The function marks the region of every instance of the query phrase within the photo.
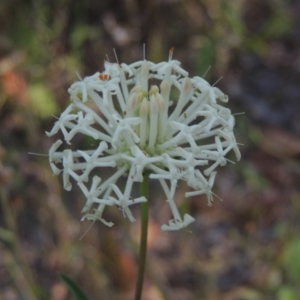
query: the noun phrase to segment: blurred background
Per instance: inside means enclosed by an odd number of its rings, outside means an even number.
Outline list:
[[[44,133],[52,128],[56,118],[69,103],[68,88],[77,78],[76,71],[85,76],[101,71],[107,54],[111,61],[115,61],[113,51],[115,47],[120,62],[130,63],[143,58],[142,44],[146,43],[146,58],[155,62],[166,61],[170,47],[175,46],[174,58],[180,61],[191,76],[202,76],[211,65],[205,79],[212,83],[223,77],[216,85],[229,95],[229,106],[233,113],[246,113],[236,116],[236,138],[241,143],[242,161],[219,169],[214,191],[223,201],[216,199],[213,207],[208,207],[205,197],[184,199],[185,185],[179,187],[176,200],[182,212],[188,211],[197,219],[189,229],[178,232],[161,232],[160,227],[170,214],[168,206],[156,182],[151,183],[148,267],[144,287],[144,300],[300,300],[300,40],[300,2],[295,0],[117,0],[87,1],[53,0],[49,2],[38,0],[1,0],[0,9],[0,300],[58,300],[73,299],[58,278],[58,271],[67,274],[83,288],[92,299],[132,300],[137,268],[137,247],[139,239],[139,222],[131,224],[113,207],[105,215],[116,224],[111,229],[98,222],[80,239],[90,225],[88,221],[80,222],[82,207],[85,201],[75,183],[71,192],[62,190],[61,178],[53,176],[46,156],[29,156],[28,152],[47,153],[49,148],[58,137],[48,138]],[[73,146],[89,145],[90,141],[81,138]],[[137,207],[134,213],[138,219],[139,213]]]

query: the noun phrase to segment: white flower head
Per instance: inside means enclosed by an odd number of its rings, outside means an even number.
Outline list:
[[[182,179],[191,189],[185,196],[206,195],[210,206],[214,195],[212,191],[217,167],[227,165],[226,155],[233,149],[238,161],[240,157],[240,152],[236,142],[233,130],[235,122],[230,110],[222,106],[222,102],[227,102],[229,98],[217,88],[212,86],[201,77],[188,78],[188,73],[180,67],[180,62],[173,60],[171,54],[169,60],[158,64],[145,60],[136,62],[130,65],[105,62],[105,71],[76,82],[69,88],[71,103],[61,115],[51,131],[46,134],[51,136],[62,130],[66,144],[70,144],[75,135],[83,134],[93,138],[98,145],[94,149],[73,151],[69,149],[58,151],[63,142],[59,140],[49,149],[49,161],[55,175],[63,174],[64,188],[68,190],[72,188],[70,177],[76,180],[87,201],[83,209],[86,214],[82,219],[99,220],[110,227],[114,224],[103,219],[103,211],[106,206],[116,205],[123,211],[123,215],[131,221],[135,221],[129,206],[149,200],[143,197],[135,199],[131,197],[133,184],[142,181],[145,173],[150,174],[150,178],[159,180],[173,216],[167,223],[162,226],[162,230],[177,230],[188,226],[195,219],[188,214],[180,215],[174,199],[178,182]],[[98,176],[91,177],[90,172],[103,167],[114,168],[115,173],[104,181]],[[121,176],[127,176],[127,181],[123,191],[116,184]],[[94,111],[91,107],[97,107],[101,114]],[[151,86],[150,80],[157,84]],[[90,181],[90,188],[86,185]]]

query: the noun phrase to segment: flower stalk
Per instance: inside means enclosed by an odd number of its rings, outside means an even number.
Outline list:
[[[136,287],[135,296],[134,300],[140,300],[141,298],[143,286],[145,270],[146,266],[147,246],[148,228],[148,208],[149,204],[148,201],[140,204],[141,226],[140,244],[139,253],[139,258],[138,271]],[[149,193],[149,174],[145,174],[143,182],[140,185],[140,195],[148,199]]]

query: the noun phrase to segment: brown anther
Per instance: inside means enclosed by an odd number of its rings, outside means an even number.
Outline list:
[[[103,81],[107,81],[109,79],[109,75],[107,74],[100,73],[99,78],[99,79]]]
[[[172,46],[169,51],[172,53],[174,53],[174,46]]]
[[[185,119],[186,117],[187,119],[187,114],[186,113],[183,114]]]

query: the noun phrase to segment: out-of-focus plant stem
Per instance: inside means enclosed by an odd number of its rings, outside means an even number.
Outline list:
[[[4,188],[0,188],[0,201],[3,213],[4,220],[7,225],[8,230],[2,230],[0,233],[0,241],[6,242],[11,250],[11,255],[8,250],[5,255],[6,259],[3,261],[6,261],[8,270],[21,291],[27,299],[38,300],[33,290],[34,282],[33,277],[30,270],[24,260],[22,253],[22,249],[18,239],[17,229],[17,225],[15,221],[14,217],[9,206],[7,194],[6,190]]]

